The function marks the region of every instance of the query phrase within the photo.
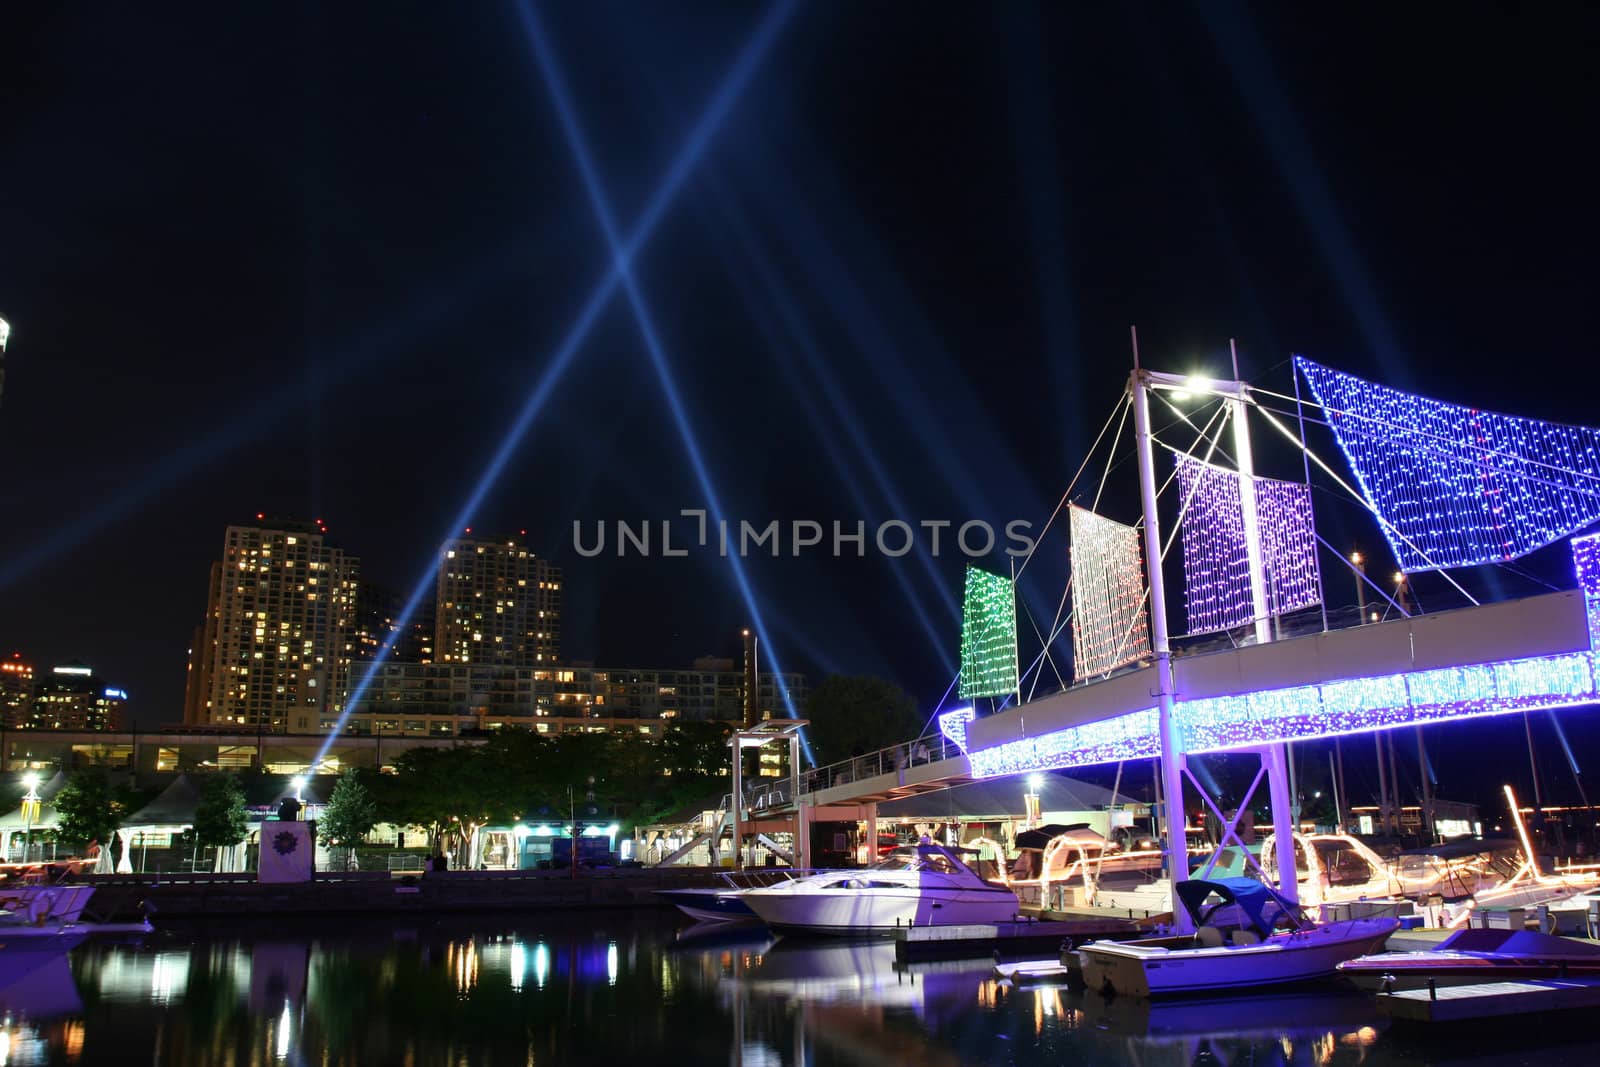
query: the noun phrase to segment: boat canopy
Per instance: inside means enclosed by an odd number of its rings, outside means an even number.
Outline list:
[[[1176,887],[1177,896],[1197,925],[1205,925],[1208,918],[1221,908],[1229,904],[1235,905],[1257,933],[1263,936],[1269,935],[1279,914],[1296,917],[1297,908],[1263,883],[1247,878],[1220,878],[1208,880],[1195,879],[1179,882]],[[1206,900],[1214,894],[1221,898],[1221,902],[1209,908],[1204,907]]]
[[[1518,847],[1518,842],[1508,839],[1492,839],[1473,838],[1453,841],[1443,844],[1400,851],[1399,856],[1404,857],[1422,856],[1448,860],[1510,850]]]

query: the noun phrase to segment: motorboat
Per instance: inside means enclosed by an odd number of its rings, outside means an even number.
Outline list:
[[[0,909],[36,924],[49,922],[62,923],[76,923],[96,890],[93,885],[60,883],[12,885],[0,887]]]
[[[1441,985],[1466,984],[1504,980],[1577,977],[1600,978],[1600,944],[1524,930],[1473,928],[1460,930],[1429,950],[1379,953],[1355,958],[1339,964],[1339,973],[1364,988],[1397,990],[1423,988],[1430,982]]]
[[[882,935],[907,926],[990,924],[1015,920],[1020,906],[1016,894],[1007,887],[986,882],[956,852],[939,844],[901,845],[878,862],[861,869],[827,872],[783,884],[744,891],[740,898],[768,926],[778,931],[841,935]]]
[[[1135,996],[1153,996],[1274,986],[1331,977],[1339,963],[1380,949],[1399,924],[1393,917],[1361,918],[1315,926],[1301,917],[1299,908],[1262,883],[1247,878],[1195,879],[1177,883],[1176,895],[1196,927],[1196,933],[1122,942],[1094,941],[1078,949],[1083,979],[1089,990]]]

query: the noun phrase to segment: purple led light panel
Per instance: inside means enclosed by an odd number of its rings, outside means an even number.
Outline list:
[[[1254,618],[1238,473],[1207,464],[1181,453],[1175,453],[1180,499],[1187,502],[1182,528],[1185,596],[1189,633],[1202,633],[1248,625]],[[1321,598],[1309,487],[1302,484],[1259,478],[1254,482],[1269,614],[1278,615],[1317,604]]]

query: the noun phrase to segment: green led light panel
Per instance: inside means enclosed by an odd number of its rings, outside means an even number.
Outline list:
[[[1017,687],[1016,611],[1012,583],[1010,579],[970,566],[966,570],[959,693],[962,699],[1013,693]]]

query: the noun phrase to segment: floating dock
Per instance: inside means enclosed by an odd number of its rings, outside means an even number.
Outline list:
[[[1548,979],[1495,982],[1380,993],[1377,997],[1377,1006],[1382,1015],[1398,1021],[1433,1023],[1600,1007],[1600,979]]]
[[[896,957],[901,962],[942,959],[976,958],[993,955],[1034,956],[1048,952],[1059,952],[1064,943],[1076,944],[1094,938],[1118,939],[1138,936],[1144,931],[1138,922],[1115,917],[1062,921],[1024,921],[988,924],[910,927],[895,931]]]

